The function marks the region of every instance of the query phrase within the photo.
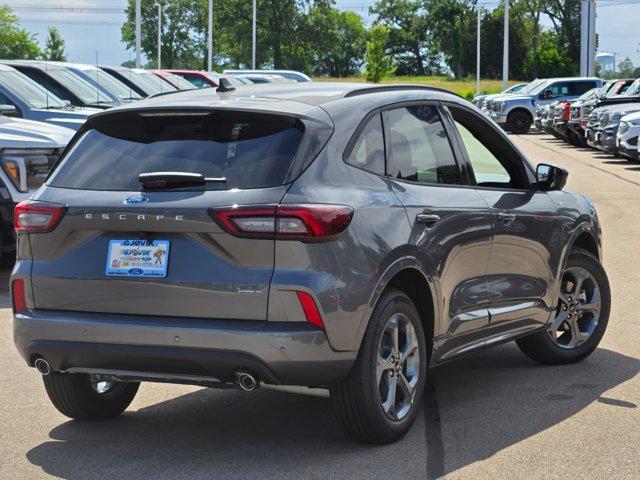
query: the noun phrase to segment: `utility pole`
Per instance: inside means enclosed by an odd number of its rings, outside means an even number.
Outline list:
[[[140,68],[141,64],[141,0],[136,0],[135,7],[135,58],[136,56],[135,62],[136,68]]]
[[[208,67],[207,69],[210,73],[212,70],[212,42],[213,20],[213,0],[209,0],[208,13],[208,64],[207,62]]]
[[[507,89],[508,85],[509,73],[509,0],[504,0],[504,35],[503,56],[503,89]]]
[[[257,4],[257,0],[253,0],[253,8],[252,41],[252,69],[256,70],[256,24]]]
[[[161,26],[162,18],[161,20],[162,9],[162,5],[158,3],[153,4],[157,9],[157,69],[161,69]]]
[[[481,50],[481,46],[480,42],[481,38],[481,30],[480,32],[481,24],[481,10],[479,5],[477,5],[477,37],[476,60],[477,85],[476,95],[480,95],[480,84],[481,74],[480,70]]]
[[[580,55],[580,72],[581,76],[595,76],[596,29],[595,27],[596,17],[596,4],[594,0],[582,0],[581,11],[581,32]]]

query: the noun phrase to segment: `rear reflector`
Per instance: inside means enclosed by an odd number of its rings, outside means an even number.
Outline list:
[[[66,206],[37,201],[27,200],[19,203],[15,208],[14,213],[14,228],[17,233],[26,232],[31,233],[52,231],[66,212]]]
[[[283,240],[299,240],[305,242],[319,242],[328,241],[338,238],[349,225],[353,212],[352,208],[347,206],[318,204],[304,204],[300,205],[285,204],[281,205],[247,206],[237,206],[226,209],[210,209],[210,216],[227,232],[236,236],[251,238],[273,238]]]
[[[296,291],[299,300],[307,321],[308,322],[322,329],[325,328],[321,317],[316,304],[312,296],[306,292],[300,291]]]
[[[11,288],[13,307],[14,312],[17,313],[24,312],[26,309],[25,284],[23,279],[16,279],[11,283]]]

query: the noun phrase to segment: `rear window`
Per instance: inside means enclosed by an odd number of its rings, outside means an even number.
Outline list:
[[[202,189],[218,190],[234,188],[247,189],[279,186],[286,182],[304,133],[302,123],[294,118],[271,115],[217,112],[180,115],[152,113],[147,115],[115,115],[110,118],[102,118],[100,126],[86,132],[72,148],[46,184],[55,187],[92,190],[140,190],[139,174],[154,172],[185,172],[202,174],[206,177],[224,177],[228,180],[225,184],[209,183],[203,186],[179,188],[183,190]]]

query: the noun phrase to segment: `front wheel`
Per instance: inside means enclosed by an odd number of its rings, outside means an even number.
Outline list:
[[[507,120],[507,130],[515,134],[524,134],[528,132],[532,124],[532,120],[531,115],[524,111],[514,111],[509,114]]]
[[[411,299],[400,291],[390,290],[382,296],[374,310],[355,363],[347,378],[329,388],[338,417],[346,431],[355,439],[362,442],[382,444],[396,441],[407,433],[419,412],[425,383],[428,352],[419,315]]]
[[[45,388],[52,403],[64,416],[83,421],[95,421],[111,419],[121,414],[133,400],[140,384],[136,382],[118,382],[106,381],[88,374],[68,374],[52,372],[43,377]]]
[[[597,347],[605,332],[608,322],[610,310],[610,289],[608,279],[604,270],[598,259],[585,250],[576,249],[570,256],[563,272],[558,301],[553,320],[546,326],[545,330],[517,340],[518,346],[525,355],[541,363],[557,365],[577,362],[589,356]]]

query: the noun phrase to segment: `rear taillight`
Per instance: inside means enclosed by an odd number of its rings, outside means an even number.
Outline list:
[[[17,279],[12,281],[11,286],[13,309],[15,313],[25,312],[26,308],[25,284],[23,279]]]
[[[324,329],[324,325],[316,304],[312,296],[306,292],[300,291],[296,291],[299,300],[307,321],[308,322],[320,328]]]
[[[14,213],[14,230],[19,233],[24,232],[30,233],[47,232],[53,230],[67,210],[66,206],[37,201],[27,200],[19,203],[15,208]]]
[[[227,232],[236,236],[251,238],[272,238],[284,240],[299,240],[305,242],[320,242],[333,240],[340,236],[349,225],[353,212],[352,208],[345,206],[318,204],[304,204],[298,205],[284,204],[282,205],[250,206],[238,206],[227,208],[210,210],[211,217]]]

